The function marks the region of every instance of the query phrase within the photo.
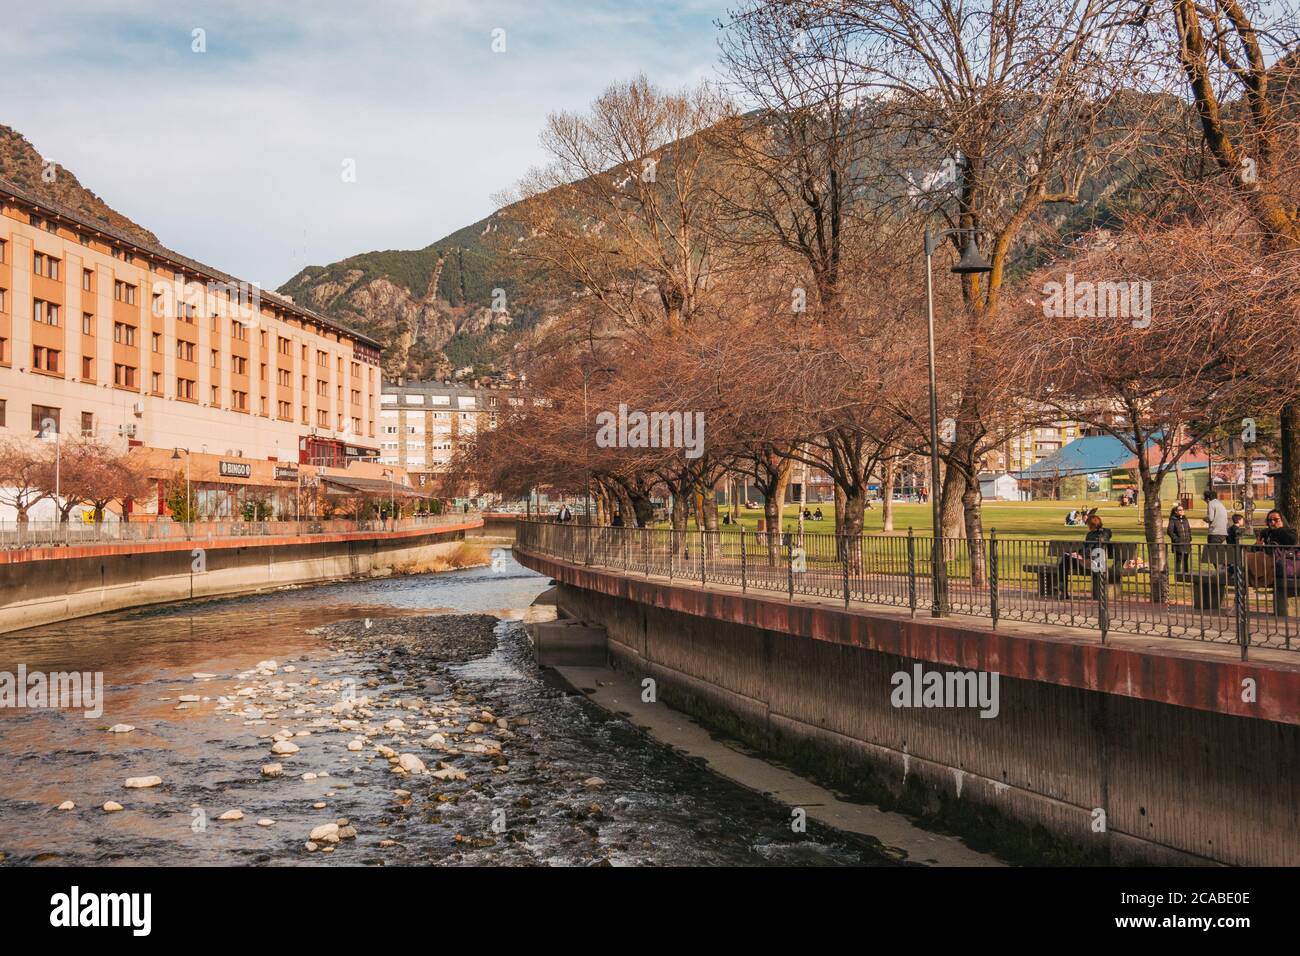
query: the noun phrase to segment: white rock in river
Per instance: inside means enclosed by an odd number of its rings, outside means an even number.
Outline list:
[[[446,745],[446,738],[441,732],[432,734],[425,742],[427,746],[437,748],[444,748]]]
[[[354,752],[362,751],[364,747],[363,741],[359,740],[352,740],[347,745],[347,750]]]
[[[404,722],[399,718],[392,718],[384,724],[385,729],[392,730],[398,730],[406,728]]]
[[[281,763],[269,763],[261,766],[261,774],[266,777],[278,777],[284,772]]]
[[[595,776],[587,778],[583,782],[584,786],[591,788],[596,788],[604,786],[606,782],[604,779]]]
[[[109,801],[104,804],[102,808],[104,812],[116,812],[121,811],[124,809],[122,805],[114,801]]]
[[[202,698],[200,695],[182,695],[177,698],[179,702],[200,702]]]
[[[276,821],[268,818],[262,818],[257,821],[257,825],[261,827],[266,827],[273,826]]]
[[[408,753],[404,753],[399,756],[398,761],[398,765],[403,769],[410,773],[423,773],[427,769],[424,763],[418,756]]]
[[[300,748],[295,744],[285,740],[275,742],[271,749],[273,753],[283,755],[290,755],[298,752]]]
[[[221,814],[217,819],[221,821],[236,821],[244,819],[244,815],[243,812],[237,809],[231,809]]]
[[[476,734],[483,733],[486,729],[483,724],[476,722],[470,722],[466,728],[466,732],[470,734]]]
[[[128,724],[120,723],[110,727],[108,732],[113,733],[128,733],[134,731],[135,727]]]
[[[203,672],[192,672],[192,678],[198,680],[209,680],[215,678],[215,674]]]
[[[311,831],[309,839],[314,842],[337,842],[338,838],[339,824],[332,822],[318,826]],[[333,840],[329,839],[333,836]]]
[[[128,778],[123,785],[127,788],[151,788],[162,784],[162,779],[154,774],[150,776]]]
[[[305,781],[311,781],[317,779],[317,774],[313,772],[306,772],[301,775],[301,779]]]
[[[75,809],[75,805],[73,801],[69,800],[66,800],[58,805],[57,809],[63,811],[69,811]]]
[[[465,772],[452,768],[446,768],[434,772],[431,774],[434,778],[445,781],[449,780],[460,781],[466,780],[467,776]]]

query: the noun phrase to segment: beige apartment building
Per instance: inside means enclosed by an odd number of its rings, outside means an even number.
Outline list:
[[[297,304],[166,249],[143,244],[110,227],[0,180],[0,437],[31,436],[54,427],[62,435],[83,434],[142,448],[187,450],[194,454],[339,467],[353,460],[374,460],[378,453],[376,434],[381,380],[379,343]]]
[[[381,393],[378,432],[381,464],[404,468],[418,487],[435,487],[438,476],[446,473],[455,454],[473,441],[479,430],[495,428],[498,415],[523,400],[508,388],[471,386],[448,382],[387,383]]]

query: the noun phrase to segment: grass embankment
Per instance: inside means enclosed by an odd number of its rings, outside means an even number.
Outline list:
[[[434,557],[431,561],[415,563],[397,569],[398,573],[408,574],[441,572],[466,568],[487,566],[491,560],[488,546],[474,542],[462,541],[454,549],[445,555]]]

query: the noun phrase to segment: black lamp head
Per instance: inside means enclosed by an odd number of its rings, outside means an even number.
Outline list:
[[[980,252],[975,241],[975,236],[973,232],[968,232],[966,244],[961,257],[951,270],[955,274],[963,275],[972,274],[984,274],[992,271],[992,265]]]

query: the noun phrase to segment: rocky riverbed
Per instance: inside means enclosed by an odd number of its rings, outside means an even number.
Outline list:
[[[873,847],[812,828],[806,833],[791,832],[789,810],[712,775],[548,678],[533,665],[518,606],[520,591],[536,594],[547,582],[525,572],[504,576],[476,570],[429,576],[427,581],[373,582],[219,602],[104,620],[144,649],[151,629],[172,641],[184,621],[186,654],[168,643],[167,668],[136,667],[137,680],[114,681],[103,718],[94,723],[60,711],[7,716],[0,726],[0,850],[6,863],[429,864],[583,865],[729,863],[889,864]],[[74,635],[65,629],[40,646],[56,658]],[[425,606],[451,608],[453,613],[417,614],[413,592],[422,590]],[[382,598],[387,585],[403,596],[385,613]],[[240,646],[284,652],[250,658]],[[258,621],[256,638],[240,627]]]

